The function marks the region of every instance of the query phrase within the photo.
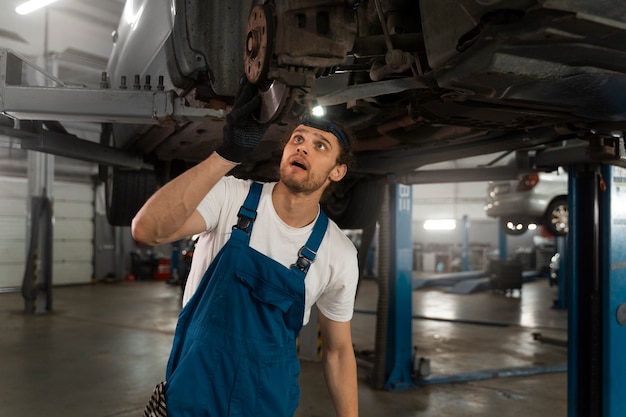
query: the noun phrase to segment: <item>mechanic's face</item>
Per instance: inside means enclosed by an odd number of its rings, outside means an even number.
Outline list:
[[[311,193],[323,189],[331,182],[340,180],[346,175],[347,165],[336,163],[341,150],[341,146],[336,136],[329,132],[300,124],[293,132],[283,151],[282,159],[280,165],[280,180],[290,189],[295,192]]]

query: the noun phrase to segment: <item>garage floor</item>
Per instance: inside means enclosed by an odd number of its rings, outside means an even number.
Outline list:
[[[413,343],[418,346],[418,355],[430,359],[431,378],[460,377],[463,382],[433,384],[414,389],[393,392],[371,389],[371,355],[375,342],[377,285],[372,279],[363,281],[359,292],[353,326],[355,349],[359,355],[360,417],[420,417],[465,416],[498,417],[541,416],[566,417],[566,373],[558,370],[566,361],[566,348],[558,343],[549,343],[533,340],[534,331],[560,342],[566,339],[567,313],[550,308],[557,292],[543,279],[526,283],[521,294],[510,297],[484,292],[462,295],[446,293],[446,288],[426,288],[414,292]],[[180,302],[180,289],[160,281],[152,282],[122,282],[58,288],[54,289],[54,313],[34,316],[22,314],[23,301],[19,293],[0,293],[0,354],[2,359],[0,386],[0,415],[16,417],[120,417],[141,416],[144,405],[154,385],[163,378]],[[302,398],[297,417],[324,417],[334,415],[318,362],[305,361],[302,365]],[[517,376],[525,370],[553,370],[552,366],[557,366],[557,372],[500,378],[478,379],[482,371],[515,368]]]

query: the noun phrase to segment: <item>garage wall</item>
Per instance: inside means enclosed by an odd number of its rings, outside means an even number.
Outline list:
[[[27,193],[26,182],[23,178],[0,177],[0,219],[0,254],[0,287],[14,287],[20,285],[24,271],[25,258],[26,198]]]
[[[53,186],[54,201],[53,280],[54,285],[89,283],[93,275],[93,212],[93,190],[91,184],[86,183],[56,180]],[[0,176],[0,228],[3,232],[0,236],[0,288],[21,287],[25,267],[26,253],[26,216],[28,193],[27,178]]]
[[[448,270],[453,258],[458,258],[463,245],[464,233],[463,217],[467,216],[469,224],[470,267],[479,269],[484,267],[487,258],[499,256],[497,252],[500,245],[500,233],[498,220],[487,216],[484,212],[483,207],[487,192],[487,182],[475,182],[448,183],[438,184],[422,184],[413,186],[413,226],[412,233],[416,258],[425,253],[438,253],[446,255]],[[538,230],[534,232],[529,231],[520,236],[506,236],[507,250],[507,258],[514,257],[519,250],[534,247],[533,237],[540,234]],[[444,230],[436,231],[423,229],[423,225],[425,221],[430,219],[454,219],[457,223],[456,229],[448,231]],[[416,269],[428,270],[423,262],[416,261]]]
[[[484,213],[483,207],[486,195],[487,184],[483,182],[469,182],[462,183],[426,184],[413,186],[413,237],[415,242],[428,243],[461,242],[463,226],[463,217],[467,216],[470,223],[470,241],[497,245],[498,239],[497,221]],[[452,231],[428,231],[423,228],[423,223],[430,219],[453,219],[457,221],[457,228]]]

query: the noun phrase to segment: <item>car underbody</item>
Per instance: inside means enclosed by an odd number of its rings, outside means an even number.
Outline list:
[[[623,164],[623,133],[626,122],[626,31],[622,23],[626,14],[626,4],[605,1],[561,0],[420,0],[397,0],[203,1],[163,0],[153,3],[133,25],[140,29],[149,27],[146,22],[164,22],[160,32],[131,31],[122,18],[107,71],[110,85],[115,88],[125,79],[159,79],[159,88],[173,91],[190,108],[230,109],[241,74],[259,86],[264,100],[260,119],[272,124],[257,152],[234,172],[239,176],[275,180],[279,145],[297,120],[314,105],[323,105],[330,116],[348,127],[357,140],[354,149],[357,163],[329,211],[346,215],[349,205],[364,206],[363,202],[351,202],[351,189],[362,182],[375,183],[410,173],[430,164],[498,152],[553,150],[581,140],[589,146],[584,153],[589,160]],[[140,152],[155,169],[160,184],[207,157],[222,140],[223,118],[210,118],[153,125],[113,124],[103,142],[127,151]],[[526,169],[552,169],[560,163],[555,157],[548,167],[538,167],[530,161]],[[125,14],[131,13],[142,2],[127,2]]]

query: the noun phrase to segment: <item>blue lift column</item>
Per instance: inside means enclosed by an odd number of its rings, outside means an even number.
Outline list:
[[[568,417],[614,417],[623,416],[626,409],[626,399],[623,388],[623,382],[626,377],[626,362],[623,357],[626,339],[626,172],[624,168],[605,165],[584,165],[570,171],[572,212],[568,237],[567,260],[570,283],[568,295]]]
[[[468,216],[464,214],[463,219],[463,226],[462,249],[462,260],[461,271],[470,271],[469,260],[469,240],[470,224]]]
[[[566,260],[567,256],[567,251],[566,236],[555,236],[555,247],[556,251],[559,255],[558,266],[558,270],[556,279],[557,291],[557,298],[553,303],[553,308],[561,310],[567,309],[567,298],[566,298],[568,283],[566,277],[570,275],[566,272],[567,264]],[[567,207],[573,207],[570,201]]]
[[[499,259],[504,261],[507,260],[508,256],[507,240],[507,236],[505,232],[502,227],[498,227],[499,239]]]
[[[557,298],[553,303],[553,308],[565,310],[568,304],[568,288],[572,283],[566,278],[572,276],[572,272],[568,270],[572,268],[572,264],[566,260],[570,257],[570,251],[568,247],[568,243],[575,234],[570,226],[567,236],[555,236],[555,249],[559,256],[558,270],[556,279],[557,291]],[[576,175],[576,167],[572,166],[568,168],[568,208],[576,207],[578,203],[578,193],[576,188],[577,184]],[[568,222],[571,225],[577,223],[578,210],[573,210],[569,209]]]
[[[387,334],[387,344],[385,364],[387,378],[384,389],[391,390],[398,390],[411,388],[415,386],[412,377],[412,357],[413,353],[412,336],[412,272],[413,268],[412,209],[412,190],[411,186],[400,184],[389,184],[390,222],[389,311]]]
[[[606,185],[606,190],[603,194],[601,215],[604,220],[601,224],[602,229],[601,252],[605,255],[601,267],[604,283],[602,296],[603,300],[603,346],[602,355],[604,359],[603,364],[603,417],[612,417],[623,416],[626,409],[626,398],[624,394],[624,382],[626,378],[626,363],[624,356],[626,341],[626,169],[621,167],[603,166],[602,172]]]

